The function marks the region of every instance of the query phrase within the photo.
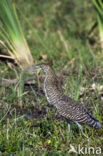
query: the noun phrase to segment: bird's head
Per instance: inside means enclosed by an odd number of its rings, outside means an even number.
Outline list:
[[[41,64],[38,64],[27,69],[22,72],[24,73],[25,72],[38,70],[41,69],[43,69],[47,74],[50,69],[50,66],[49,65],[44,63],[39,63]]]

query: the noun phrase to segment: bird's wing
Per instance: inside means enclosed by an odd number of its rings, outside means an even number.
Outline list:
[[[61,115],[67,119],[73,121],[79,122],[81,123],[85,123],[90,122],[88,121],[92,119],[97,121],[97,119],[93,116],[92,115],[92,114],[88,112],[88,110],[84,107],[80,103],[76,102],[67,96],[66,95],[62,97],[58,102],[57,109],[60,114]]]

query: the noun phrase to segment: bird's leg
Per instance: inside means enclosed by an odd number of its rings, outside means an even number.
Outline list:
[[[75,122],[77,126],[78,126],[81,131],[82,133],[83,131],[83,129],[81,125],[77,122]]]
[[[68,128],[69,134],[71,132],[70,128],[70,124],[68,122]]]
[[[69,122],[68,125],[69,137],[73,137],[72,131],[71,128],[71,124]]]
[[[75,122],[76,124],[79,128],[83,136],[85,136],[87,139],[88,137],[83,131],[83,129],[81,125],[77,122]]]

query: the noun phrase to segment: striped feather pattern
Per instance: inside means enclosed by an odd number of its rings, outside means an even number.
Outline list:
[[[88,110],[84,107],[80,103],[76,102],[64,94],[61,88],[61,86],[58,81],[54,71],[52,69],[49,65],[43,63],[39,64],[35,65],[37,66],[33,66],[26,71],[31,71],[35,70],[40,67],[44,70],[46,74],[44,82],[44,89],[45,95],[47,99],[50,104],[55,106],[60,114],[60,115],[64,117],[69,121],[71,121],[75,123],[83,123],[87,124],[92,127],[96,129],[100,128],[101,126],[99,122],[92,114],[88,112]]]
[[[87,124],[92,127],[96,129],[100,128],[101,126],[99,122],[92,114],[88,112],[88,110],[84,107],[80,103],[76,102],[67,96],[63,94],[63,92],[54,72],[49,66],[44,64],[43,66],[42,64],[42,69],[46,72],[46,76],[44,82],[44,91],[48,101],[51,105],[54,105],[57,109],[60,115],[73,122],[83,123]]]

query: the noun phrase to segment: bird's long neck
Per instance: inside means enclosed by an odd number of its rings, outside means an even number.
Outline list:
[[[49,69],[51,70],[47,72],[46,75],[44,82],[44,89],[45,95],[49,103],[53,105],[56,105],[58,99],[60,99],[60,97],[61,97],[63,93],[62,92],[61,86],[60,86],[54,71],[51,69]]]

